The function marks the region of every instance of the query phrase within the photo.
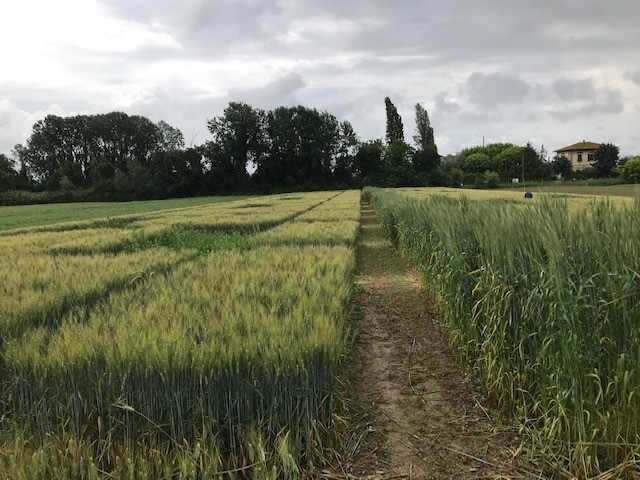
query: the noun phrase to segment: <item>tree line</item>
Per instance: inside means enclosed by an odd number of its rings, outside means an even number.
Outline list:
[[[632,174],[627,174],[624,165],[629,158],[619,159],[619,148],[611,143],[603,143],[594,151],[594,167],[574,172],[570,159],[563,156],[556,156],[549,160],[544,145],[537,151],[529,141],[524,147],[508,143],[493,143],[486,145],[466,148],[454,155],[449,155],[442,158],[442,174],[452,186],[463,185],[484,188],[490,188],[516,180],[523,181],[578,180],[619,177],[623,180],[631,180]]]
[[[416,147],[404,142],[402,122],[394,105],[387,97],[387,140],[360,141],[349,121],[340,121],[330,113],[302,106],[276,108],[270,111],[261,110],[241,102],[231,102],[221,115],[206,122],[212,139],[199,146],[185,148],[184,135],[176,128],[162,121],[155,123],[144,117],[120,112],[65,117],[50,115],[35,123],[27,142],[14,146],[12,158],[0,154],[0,191],[57,192],[57,198],[121,200],[188,196],[193,195],[245,193],[360,187],[365,184],[396,186],[426,184],[440,163],[427,112],[422,106],[416,104]],[[25,199],[25,195],[13,195]]]
[[[215,194],[264,193],[284,191],[353,188],[369,185],[387,187],[436,185],[489,187],[523,176],[529,180],[544,180],[566,171],[567,166],[560,158],[548,163],[543,150],[537,151],[529,144],[523,147],[507,143],[498,143],[464,149],[457,154],[440,157],[427,110],[419,104],[415,105],[415,131],[412,144],[406,142],[402,118],[388,96],[385,100],[386,130],[384,139],[361,141],[348,121],[340,121],[332,114],[303,106],[279,107],[269,111],[255,108],[243,102],[231,102],[220,116],[210,119],[206,125],[212,139],[201,145],[186,147],[181,131],[163,121],[155,123],[145,117],[118,112],[64,117],[49,115],[34,124],[27,143],[15,145],[11,158],[0,154],[0,203],[28,203],[40,201],[105,200],[147,199]]]

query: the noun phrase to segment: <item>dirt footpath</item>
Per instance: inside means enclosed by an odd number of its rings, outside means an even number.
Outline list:
[[[357,333],[350,384],[350,398],[354,401],[352,422],[359,426],[353,441],[353,455],[348,467],[341,470],[344,478],[390,479],[543,478],[514,454],[518,449],[520,440],[514,427],[504,420],[489,404],[477,382],[469,378],[457,357],[448,344],[448,333],[423,290],[418,275],[408,267],[385,237],[374,209],[365,203],[362,209],[362,232],[358,250],[359,271],[356,280],[357,310],[354,315]]]

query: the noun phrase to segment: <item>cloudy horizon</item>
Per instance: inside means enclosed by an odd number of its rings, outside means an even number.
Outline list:
[[[34,123],[46,115],[98,114],[117,110],[165,121],[181,130],[188,145],[207,141],[206,120],[221,115],[229,101],[242,101],[263,109],[300,104],[326,111],[352,123],[361,140],[385,137],[384,97],[390,97],[402,116],[407,142],[414,134],[414,105],[419,102],[428,110],[441,155],[453,153],[470,146],[494,142],[541,145],[549,152],[581,140],[618,144],[622,155],[640,154],[640,132],[636,125],[640,110],[640,59],[636,51],[640,41],[640,3],[635,0],[596,1],[548,0],[517,2],[510,0],[350,1],[305,2],[292,0],[159,1],[127,0],[9,0],[3,4],[0,20],[0,66],[0,152],[9,155],[14,144],[26,142]]]

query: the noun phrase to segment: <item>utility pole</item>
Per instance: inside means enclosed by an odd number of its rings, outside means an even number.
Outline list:
[[[521,157],[522,175],[523,191],[527,192],[526,191],[525,174],[524,175],[525,170],[524,165],[524,150],[522,150],[521,153]]]

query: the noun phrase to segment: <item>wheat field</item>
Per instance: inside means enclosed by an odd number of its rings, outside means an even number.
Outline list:
[[[359,226],[359,191],[278,195],[84,221],[9,230],[0,235],[0,272],[3,288],[0,292],[0,383],[0,476],[13,478],[297,478],[301,471],[320,463],[335,418],[337,382],[349,335],[346,323],[354,264],[354,245]]]
[[[450,323],[453,343],[474,368],[498,404],[521,422],[523,432],[527,432],[535,447],[559,475],[569,478],[631,478],[640,474],[640,269],[640,202],[630,199],[620,200],[543,195],[533,201],[505,196],[503,192],[440,192],[415,189],[392,191],[369,189],[363,195],[376,205],[387,234],[419,270]]]

